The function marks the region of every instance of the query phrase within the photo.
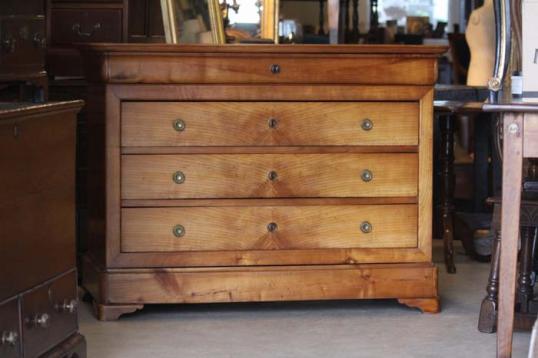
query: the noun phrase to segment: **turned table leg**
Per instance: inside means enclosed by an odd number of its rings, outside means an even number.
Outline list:
[[[520,263],[517,294],[517,303],[518,311],[522,313],[528,313],[529,302],[533,297],[533,288],[531,276],[532,274],[532,255],[533,237],[530,236],[533,231],[531,227],[521,227],[521,240]]]
[[[523,114],[505,113],[503,120],[504,135],[503,156],[503,178],[502,199],[501,232],[500,274],[498,304],[497,353],[498,357],[503,358],[511,357],[514,316],[516,276],[521,195],[523,144]]]
[[[454,206],[453,202],[454,184],[454,175],[453,171],[454,155],[454,119],[452,115],[440,116],[441,146],[441,175],[442,179],[441,202],[441,215],[443,235],[444,251],[445,264],[448,273],[456,273],[456,268],[454,262],[453,235],[453,216]]]
[[[494,210],[492,228],[494,235],[494,239],[492,243],[492,251],[490,271],[486,289],[487,293],[481,304],[478,326],[478,331],[485,333],[493,333],[496,331],[497,319],[497,306],[499,275],[499,259],[501,238],[499,228],[500,224],[499,222],[500,218],[501,204],[495,203]]]

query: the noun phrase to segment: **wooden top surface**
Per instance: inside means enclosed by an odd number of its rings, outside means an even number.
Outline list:
[[[172,53],[225,54],[314,54],[322,55],[327,54],[354,55],[358,54],[371,55],[405,55],[425,57],[436,57],[446,52],[448,48],[444,46],[404,45],[258,45],[246,44],[212,45],[196,44],[192,45],[160,44],[102,43],[91,43],[87,44],[78,44],[79,49],[85,51],[93,51],[109,53]]]
[[[19,102],[0,102],[0,120],[5,120],[19,117],[44,113],[53,111],[72,110],[80,110],[84,104],[84,101],[80,100],[73,100],[75,101],[51,102],[41,103]]]

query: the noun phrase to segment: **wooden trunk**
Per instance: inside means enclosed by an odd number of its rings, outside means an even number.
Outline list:
[[[436,73],[436,58],[445,48],[416,46],[256,46],[96,45],[81,46],[90,88],[88,113],[89,153],[90,250],[84,261],[84,285],[95,298],[99,319],[113,319],[152,303],[176,303],[391,298],[428,312],[438,312],[437,271],[431,262],[432,150],[432,96]]]

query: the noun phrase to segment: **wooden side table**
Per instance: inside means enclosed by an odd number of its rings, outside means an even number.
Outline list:
[[[503,156],[503,176],[501,226],[501,243],[498,306],[497,351],[497,356],[502,358],[511,357],[514,319],[515,294],[520,216],[522,174],[523,168],[523,158],[529,158],[538,157],[538,104],[511,101],[497,104],[484,104],[483,111],[501,112],[503,116],[503,131],[504,135]]]

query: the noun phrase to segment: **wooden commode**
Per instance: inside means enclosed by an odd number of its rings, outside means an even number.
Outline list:
[[[441,47],[409,46],[241,46],[90,44],[81,46],[90,88],[88,101],[90,242],[83,273],[84,286],[93,295],[98,318],[108,321],[152,303],[181,303],[389,298],[428,312],[438,312],[437,269],[431,264],[432,206],[432,111],[437,56],[446,50]]]

